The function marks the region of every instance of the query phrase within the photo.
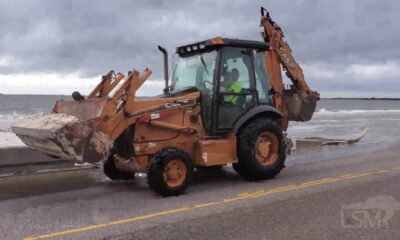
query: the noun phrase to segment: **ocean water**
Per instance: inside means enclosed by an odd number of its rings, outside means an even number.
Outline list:
[[[31,115],[42,114],[46,113],[51,112],[56,100],[61,99],[72,99],[68,96],[50,95],[0,95],[0,130],[4,131],[9,130],[9,127],[13,122]]]
[[[287,157],[287,165],[303,163],[308,163],[346,157],[358,154],[368,154],[376,150],[386,149],[389,145],[396,145],[400,143],[400,100],[332,100],[322,99],[318,103],[316,112],[311,121],[302,123],[294,122],[290,123],[288,130],[288,136],[305,137],[320,137],[336,139],[351,139],[360,136],[360,132],[367,127],[368,131],[364,137],[358,142],[350,145],[330,146],[326,146],[321,149],[316,149],[312,151],[303,151],[297,152]]]
[[[288,129],[288,135],[303,137],[322,137],[336,139],[345,139],[354,138],[354,136],[359,136],[363,128],[368,128],[367,134],[361,139],[360,143],[387,143],[400,141],[400,100],[335,100],[322,99],[318,103],[316,112],[310,122],[291,122]]]
[[[343,139],[350,138],[357,135],[367,126],[369,130],[359,144],[400,142],[400,100],[338,100],[322,99],[318,103],[316,112],[310,122],[291,122],[288,129],[288,135],[296,137],[321,137],[339,139]],[[57,99],[70,99],[70,96],[42,95],[0,95],[0,131],[9,131],[9,126],[16,121],[30,115],[47,113],[51,111]]]

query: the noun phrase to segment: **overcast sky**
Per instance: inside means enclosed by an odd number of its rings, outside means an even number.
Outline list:
[[[282,28],[295,57],[302,67],[309,85],[320,92],[323,97],[400,97],[400,2],[393,0],[335,0],[239,1],[228,0],[196,1],[138,1],[60,0],[36,1],[0,0],[0,93],[56,94],[68,94],[74,90],[79,90],[86,93],[100,80],[100,76],[112,69],[125,73],[133,68],[142,71],[147,67],[153,69],[152,81],[147,82],[141,94],[154,94],[162,88],[162,57],[157,48],[158,44],[165,46],[171,54],[177,46],[217,36],[260,40],[259,15],[259,6],[264,6],[270,11],[273,18]]]

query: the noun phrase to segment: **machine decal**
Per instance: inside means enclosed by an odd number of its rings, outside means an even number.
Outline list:
[[[178,108],[189,104],[193,102],[193,100],[185,99],[181,99],[183,100],[178,100],[171,102],[169,102],[165,104],[165,108]]]
[[[158,119],[165,118],[170,116],[173,115],[179,111],[176,109],[170,109],[172,110],[168,110],[155,113],[146,113],[141,116],[137,119],[137,122],[145,122]]]
[[[150,115],[151,120],[158,119],[160,118],[160,113],[154,113]]]
[[[281,44],[279,44],[279,48],[278,49],[283,61],[287,64],[286,65],[290,67],[291,68],[295,68],[295,65],[288,54],[286,52],[284,48]]]
[[[208,160],[208,156],[207,152],[204,152],[202,155],[202,159],[203,159],[206,164]]]
[[[157,146],[157,143],[151,142],[150,141],[147,145],[148,148],[153,148]]]

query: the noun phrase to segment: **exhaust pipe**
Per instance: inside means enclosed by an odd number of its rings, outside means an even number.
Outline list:
[[[168,81],[169,76],[168,71],[168,54],[166,49],[159,45],[158,44],[158,48],[163,54],[164,70],[164,76],[165,84],[164,93],[167,94],[169,90]]]

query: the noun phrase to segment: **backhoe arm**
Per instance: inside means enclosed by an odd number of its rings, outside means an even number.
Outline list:
[[[265,42],[269,43],[271,52],[274,52],[273,56],[276,56],[279,63],[286,72],[286,74],[293,84],[290,89],[286,90],[282,88],[283,84],[281,77],[279,81],[271,82],[272,87],[278,94],[275,99],[276,102],[284,102],[284,106],[282,106],[280,110],[284,112],[284,115],[287,115],[288,120],[301,121],[309,121],[316,106],[316,101],[319,100],[319,93],[311,90],[305,80],[302,69],[293,57],[292,52],[287,42],[283,40],[284,35],[281,29],[271,18],[266,9],[262,7],[261,10],[261,25],[264,30],[262,33]]]
[[[304,76],[302,69],[293,57],[292,52],[287,42],[283,40],[284,35],[281,29],[271,18],[269,14],[263,6],[261,9],[262,18],[261,16],[261,24],[264,29],[264,40],[270,44],[270,49],[277,52],[280,62],[287,73],[287,75],[291,80],[295,86],[303,90],[307,93],[313,95],[320,96],[316,91],[311,91],[306,82]]]

